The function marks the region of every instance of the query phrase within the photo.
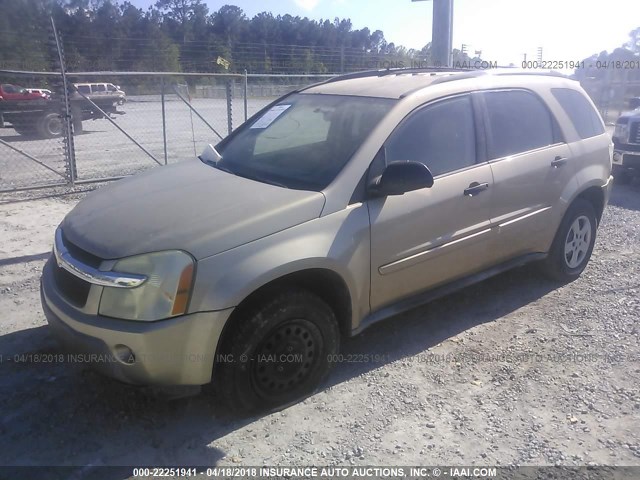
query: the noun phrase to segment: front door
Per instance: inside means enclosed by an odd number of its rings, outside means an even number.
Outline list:
[[[477,163],[476,136],[473,105],[469,95],[462,95],[432,103],[413,112],[402,122],[384,145],[386,165],[393,161],[413,160],[423,162],[428,166],[435,178],[434,186],[400,195],[368,200],[371,228],[371,292],[370,303],[373,311],[400,299],[476,271],[486,265],[486,256],[490,236],[490,194],[494,183],[488,163]]]

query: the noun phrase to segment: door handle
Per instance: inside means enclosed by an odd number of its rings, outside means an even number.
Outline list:
[[[566,164],[568,159],[564,157],[556,156],[554,160],[550,163],[553,168],[557,168],[562,166]]]
[[[469,186],[469,187],[464,190],[464,195],[472,197],[488,189],[489,188],[489,184],[488,183],[484,183],[472,182]]]

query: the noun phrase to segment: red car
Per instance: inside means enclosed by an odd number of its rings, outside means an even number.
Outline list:
[[[0,100],[12,101],[21,100],[26,100],[45,99],[49,98],[46,94],[42,93],[31,93],[26,89],[17,85],[11,84],[0,84]]]

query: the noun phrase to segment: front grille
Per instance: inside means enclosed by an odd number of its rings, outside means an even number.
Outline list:
[[[623,154],[623,163],[624,167],[636,169],[640,169],[640,155],[627,154]]]
[[[638,144],[640,144],[640,122],[634,122],[630,124],[629,135],[629,143]]]
[[[54,262],[53,269],[53,274],[55,283],[60,293],[71,303],[76,307],[81,308],[85,306],[90,290],[91,284],[73,275],[60,267]]]
[[[77,260],[81,261],[81,262],[94,268],[99,268],[102,261],[102,259],[82,249],[69,241],[62,231],[62,238],[64,245],[67,249],[70,255]]]
[[[54,274],[54,280],[61,295],[76,307],[80,308],[84,307],[87,301],[91,286],[90,283],[72,274],[66,270],[60,267],[54,262],[53,270]],[[70,256],[88,266],[99,269],[102,259],[84,250],[70,242],[62,232],[62,241]]]

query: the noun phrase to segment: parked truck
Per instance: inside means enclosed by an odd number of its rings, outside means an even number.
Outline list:
[[[629,102],[629,111],[625,112],[617,119],[613,136],[614,151],[613,156],[613,174],[618,183],[627,183],[631,181],[640,174],[640,97],[632,97]]]
[[[42,138],[53,138],[63,134],[63,120],[60,114],[61,110],[60,97],[54,93],[50,96],[34,93],[30,93],[27,89],[11,84],[0,84],[0,127],[12,127],[19,135]],[[71,112],[75,134],[83,131],[83,121],[100,119],[105,117],[105,115],[122,114],[117,108],[119,97],[106,95],[88,100],[75,90],[70,97]]]

